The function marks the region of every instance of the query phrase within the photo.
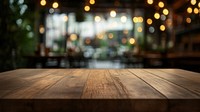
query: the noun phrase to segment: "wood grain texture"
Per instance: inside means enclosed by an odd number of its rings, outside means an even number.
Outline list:
[[[169,81],[157,76],[157,75],[144,71],[146,70],[136,69],[131,69],[130,71],[136,75],[136,76],[144,81],[153,87],[168,98],[171,99],[185,99],[189,98],[187,99],[196,98],[200,98],[199,96],[184,88],[175,84],[170,81]]]
[[[43,111],[51,112],[64,112],[68,111],[77,112],[111,112],[111,111],[140,112],[200,112],[200,74],[198,73],[177,69],[20,69],[16,70],[0,73],[0,112],[45,112]]]

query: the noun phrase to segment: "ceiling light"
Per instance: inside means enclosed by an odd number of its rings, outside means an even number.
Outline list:
[[[162,8],[164,7],[164,4],[161,0],[158,4],[159,7]]]
[[[89,11],[90,10],[90,6],[87,6],[87,4],[84,8],[85,11]]]
[[[54,2],[52,5],[53,8],[58,8],[59,5],[58,2]]]
[[[101,21],[101,17],[99,16],[95,16],[95,22],[100,22]]]
[[[138,17],[134,17],[133,20],[134,23],[137,23],[138,21]]]
[[[194,13],[197,14],[199,13],[199,9],[198,8],[194,8]]]
[[[147,24],[150,25],[151,25],[153,21],[151,20],[153,19],[148,18],[147,20]]]
[[[134,43],[135,45],[135,39],[134,38],[130,38],[129,41],[129,43],[133,45]]]
[[[77,40],[77,35],[75,34],[71,34],[70,37],[71,40],[73,41]]]
[[[161,25],[160,28],[161,31],[165,31],[165,26],[163,25]]]
[[[190,7],[188,7],[187,10],[188,13],[192,13],[192,8]]]
[[[91,0],[88,2],[92,5],[95,4],[95,0]]]
[[[154,15],[155,19],[159,19],[160,18],[160,14],[159,13],[155,13]]]
[[[169,13],[168,9],[164,8],[166,9],[163,9],[163,13],[164,15],[168,15]]]
[[[112,10],[110,13],[111,18],[112,17],[116,17],[116,11]]]
[[[46,0],[41,0],[40,3],[43,7],[44,6],[46,5]]]
[[[147,3],[151,5],[152,3],[153,5],[153,0],[147,0]]]
[[[191,4],[194,5],[196,4],[196,0],[191,0]]]
[[[138,22],[143,22],[143,17],[138,17]]]
[[[126,16],[122,16],[121,19],[121,20],[122,23],[126,23],[127,19],[127,17]]]

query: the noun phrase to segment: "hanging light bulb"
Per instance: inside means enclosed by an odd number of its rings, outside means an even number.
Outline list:
[[[164,7],[164,4],[161,0],[158,4],[159,7],[162,8]]]
[[[116,11],[115,10],[111,10],[110,15],[112,17],[116,17]]]
[[[122,23],[126,23],[127,19],[127,17],[126,16],[122,16],[121,19],[121,20]]]
[[[191,4],[194,5],[196,4],[196,0],[191,0]]]
[[[40,3],[43,7],[44,6],[46,5],[46,0],[41,0]]]
[[[95,16],[95,22],[100,22],[101,21],[101,17],[99,16]]]
[[[133,45],[134,43],[135,45],[135,39],[134,38],[130,38],[129,41],[129,43]]]
[[[153,23],[152,19],[150,18],[147,19],[147,24],[150,25]]]
[[[136,23],[139,21],[138,18],[139,17],[133,17],[133,22]]]
[[[94,5],[95,4],[95,0],[91,0],[88,2],[92,5]]]
[[[153,0],[147,0],[147,3],[151,5],[152,3],[153,5]]]
[[[168,9],[164,8],[166,9],[163,9],[163,13],[164,15],[168,15],[169,13]]]
[[[160,28],[161,31],[165,31],[165,26],[163,25],[161,25]]]
[[[86,12],[90,11],[90,6],[86,5],[84,8],[84,9]]]
[[[190,7],[188,7],[187,10],[188,13],[192,13],[192,8]]]
[[[199,9],[198,8],[194,8],[194,13],[197,14],[199,13]]]
[[[56,7],[57,9],[59,5],[58,2],[54,2],[52,5],[52,7],[56,9]]]
[[[155,19],[159,19],[160,18],[160,14],[159,13],[155,13],[154,15]]]
[[[199,1],[198,6],[200,9],[200,3]]]

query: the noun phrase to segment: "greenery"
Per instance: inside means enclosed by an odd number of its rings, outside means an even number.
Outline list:
[[[1,0],[0,3],[2,9],[1,10],[0,17],[1,15],[0,22],[0,28],[1,26],[0,35],[0,71],[12,70],[17,68],[24,67],[26,63],[24,59],[23,60],[23,56],[28,54],[29,53],[33,53],[35,49],[36,40],[34,34],[34,7],[32,1],[33,0],[25,0],[27,1],[21,0]]]

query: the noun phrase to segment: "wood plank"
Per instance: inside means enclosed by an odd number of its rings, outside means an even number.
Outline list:
[[[142,80],[137,77],[127,70],[121,69],[119,70],[109,70],[109,71],[114,82],[118,89],[125,90],[123,91],[127,94],[128,98],[143,99],[166,99],[165,96],[164,96],[161,94],[155,89],[150,86]]]
[[[112,80],[113,78],[114,83],[118,89],[118,90],[123,91],[127,94],[128,99],[130,99],[131,106],[133,109],[133,111],[141,111],[145,112],[149,111],[154,112],[158,111],[161,112],[166,112],[167,108],[167,101],[166,97],[161,94],[155,89],[153,88],[145,82],[131,73],[130,71],[123,69],[116,70],[116,69],[114,70],[109,70]],[[158,107],[160,108],[157,108]]]
[[[153,74],[152,74],[140,69],[129,69],[130,71],[138,77],[140,78],[150,85],[156,89],[161,93],[167,97],[169,99],[192,99],[199,98],[199,96],[191,92],[186,89],[179,86],[173,83],[163,79]]]
[[[2,76],[0,79],[1,80],[0,83],[0,91],[4,91],[5,92],[0,92],[0,97],[2,97],[8,94],[13,91],[15,91],[21,88],[26,87],[31,85],[35,79],[36,78],[32,78],[32,80],[27,80],[26,77],[38,76],[38,78],[41,77],[43,77],[51,73],[53,71],[51,70],[45,70],[39,69],[35,70],[31,69],[23,70],[25,69],[20,69],[20,71],[19,69],[15,75],[15,73],[9,74],[8,73],[9,77],[6,74],[5,80]],[[26,72],[23,72],[24,71]]]
[[[44,74],[45,76],[36,80],[32,81],[32,83],[31,84],[24,87],[22,87],[16,90],[14,90],[9,93],[2,98],[10,99],[14,99],[29,98],[34,98],[34,96],[38,94],[54,84],[60,79],[65,76],[54,75],[57,74],[61,73],[60,72],[59,70],[55,71],[53,70],[49,73],[50,72],[45,72]]]
[[[177,75],[184,78],[192,81],[199,82],[200,80],[200,73],[190,71],[179,69],[161,69],[161,71],[163,71],[167,73],[174,74],[172,75]]]
[[[180,77],[184,75],[177,75],[169,73],[163,72],[165,71],[163,68],[161,72],[159,69],[145,69],[145,71],[146,71],[153,74],[166,80],[180,86],[181,87],[182,87],[200,96],[200,81],[196,82],[198,81],[195,81],[189,80],[184,77]]]
[[[97,70],[97,69],[95,70],[91,70],[90,75],[89,73],[88,79],[85,86],[82,97],[84,99],[90,98],[95,99],[109,99],[114,98],[112,99],[121,98],[125,98],[127,97],[126,93],[123,93],[119,92],[119,91],[116,87],[111,77],[109,72],[107,71],[109,70],[101,69]]]
[[[34,97],[41,99],[73,99],[77,99],[81,98],[81,97],[85,83],[86,83],[90,70],[80,69],[73,69],[70,73],[68,69],[67,71],[66,69],[64,70],[60,70],[60,72],[63,72],[64,77],[55,84],[46,90],[42,92],[36,96]]]

